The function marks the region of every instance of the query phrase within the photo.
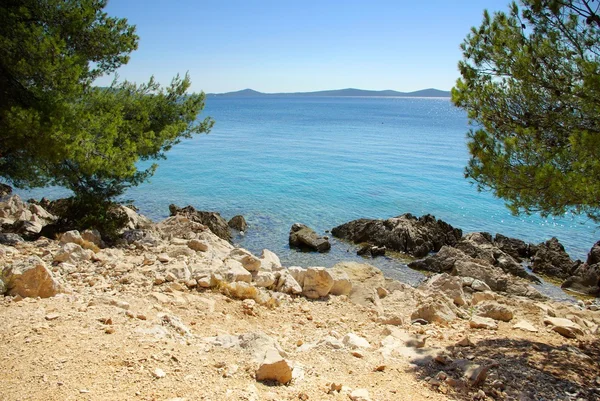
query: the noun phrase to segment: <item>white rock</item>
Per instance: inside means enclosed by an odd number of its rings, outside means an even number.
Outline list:
[[[354,333],[349,333],[343,338],[342,342],[344,345],[352,349],[366,348],[370,348],[371,346],[368,341],[364,338],[359,336]]]
[[[261,270],[268,271],[278,271],[282,269],[282,266],[279,257],[274,253],[267,249],[263,249],[260,259],[261,263]]]
[[[519,329],[524,331],[533,332],[538,332],[538,329],[531,323],[525,320],[521,320],[512,327],[515,329]]]
[[[290,273],[286,270],[281,270],[283,271],[277,272],[279,276],[276,287],[276,290],[283,293],[288,294],[294,295],[302,293],[302,289],[298,283]]]
[[[306,272],[303,287],[303,295],[311,299],[317,299],[328,295],[335,282],[329,272],[323,267],[309,267]]]
[[[84,249],[79,245],[75,243],[65,243],[62,247],[57,253],[54,257],[54,262],[65,262],[75,264],[79,263],[78,262],[91,260],[94,253],[93,251]]]
[[[71,230],[64,233],[60,236],[60,240],[59,242],[61,245],[69,243],[76,243],[74,244],[82,245],[83,241],[83,239],[79,231],[75,230]]]
[[[304,281],[306,274],[306,269],[296,266],[292,266],[287,269],[287,270],[298,284],[302,287],[304,286]]]
[[[292,369],[290,365],[280,354],[276,349],[268,349],[256,373],[256,380],[261,381],[276,381],[282,384],[286,384],[290,382],[292,378]]]
[[[452,276],[446,273],[433,275],[424,285],[422,288],[430,291],[434,293],[442,293],[454,302],[456,305],[461,306],[465,304],[463,288],[463,282],[461,278]]]
[[[224,260],[224,265],[220,272],[225,280],[230,283],[240,281],[250,283],[252,280],[252,276],[250,272],[246,269],[243,266],[239,261],[229,258]]]
[[[499,304],[495,302],[488,301],[481,304],[477,307],[476,314],[480,316],[491,318],[497,320],[508,322],[513,319],[513,313],[510,309],[503,305]]]
[[[166,377],[166,373],[161,369],[160,368],[156,368],[153,373],[153,376],[158,379]]]
[[[236,248],[230,252],[229,257],[230,258],[239,262],[240,262],[245,269],[250,272],[256,272],[260,269],[261,265],[261,261],[256,257],[246,250],[242,248]]]
[[[334,281],[332,288],[330,290],[330,294],[335,295],[348,295],[352,290],[352,283],[349,278],[348,274],[344,271],[340,270],[334,270],[329,271]]]
[[[353,391],[352,391],[349,396],[350,400],[355,401],[371,401],[371,399],[368,390],[364,389],[357,389]]]
[[[544,324],[552,326],[552,330],[567,338],[576,338],[576,337],[584,334],[582,329],[579,325],[568,319],[564,318],[544,317]]]
[[[470,321],[468,325],[472,328],[483,329],[492,329],[494,330],[498,328],[496,321],[490,318],[478,316],[473,316]]]
[[[254,278],[254,282],[257,287],[270,287],[274,284],[276,280],[275,275],[273,272],[269,271],[259,271]]]

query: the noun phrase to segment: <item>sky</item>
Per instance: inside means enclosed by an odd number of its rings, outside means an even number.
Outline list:
[[[249,88],[263,92],[297,92],[349,88],[408,91],[430,88],[450,90],[459,75],[456,65],[462,56],[460,46],[471,27],[480,25],[484,8],[492,11],[507,10],[509,0],[431,0],[427,1],[385,0],[302,0],[110,0],[105,10],[109,15],[128,19],[140,37],[138,50],[132,53],[129,63],[118,70],[118,78],[141,83],[153,75],[161,84],[168,84],[175,75],[189,72],[192,81],[191,92],[221,93]],[[100,85],[108,85],[113,77],[103,77],[96,82]]]

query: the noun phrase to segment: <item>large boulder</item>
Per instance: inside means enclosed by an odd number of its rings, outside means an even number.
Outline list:
[[[311,299],[316,299],[327,296],[334,284],[334,279],[324,267],[309,267],[306,271],[303,284],[303,295]]]
[[[227,222],[218,212],[200,211],[191,206],[187,206],[181,209],[172,203],[169,207],[171,216],[181,215],[187,217],[194,222],[202,224],[206,226],[217,236],[227,241],[231,241],[231,233]]]
[[[544,243],[539,244],[537,247],[537,251],[532,259],[532,268],[533,272],[556,278],[565,279],[573,275],[574,272],[580,264],[580,261],[574,261],[569,257],[562,244],[554,237]]]
[[[378,246],[384,246],[389,249],[410,254],[420,258],[432,252],[437,252],[445,245],[455,245],[462,236],[462,231],[430,215],[426,215],[418,218],[410,214],[406,214],[385,220],[359,219],[343,224],[332,229],[332,234],[339,238],[350,240],[356,243],[368,243]]]
[[[351,302],[359,305],[378,310],[382,309],[380,298],[378,293],[378,289],[385,287],[385,278],[381,270],[368,264],[362,264],[354,262],[341,262],[328,269],[334,278],[334,287],[331,289],[337,292],[339,287],[336,286],[336,279],[342,277],[349,280],[351,285],[350,291],[348,295]]]
[[[52,274],[43,261],[38,256],[32,256],[25,260],[17,261],[3,269],[1,278],[4,283],[7,294],[13,296],[18,295],[22,297],[37,297],[46,298],[54,296],[62,290],[61,286],[54,278]]]
[[[289,235],[289,243],[290,247],[298,248],[302,250],[325,252],[331,248],[331,245],[327,238],[320,236],[313,230],[305,225],[298,223],[292,225]]]
[[[440,293],[444,295],[454,302],[455,305],[460,306],[465,305],[465,295],[463,291],[463,283],[461,278],[452,276],[446,273],[433,276],[426,281],[420,288],[425,291],[433,294]]]
[[[593,245],[588,255],[586,262],[575,269],[571,276],[566,279],[561,286],[564,289],[583,294],[596,296],[600,296],[600,240]]]

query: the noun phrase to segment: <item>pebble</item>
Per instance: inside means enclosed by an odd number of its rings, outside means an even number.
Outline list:
[[[166,377],[166,373],[161,369],[160,368],[156,368],[153,373],[153,376],[158,379]]]
[[[50,313],[45,316],[45,320],[50,321],[58,319],[61,316],[57,313]]]

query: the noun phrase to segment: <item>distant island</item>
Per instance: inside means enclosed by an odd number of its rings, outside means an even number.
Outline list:
[[[308,92],[282,93],[266,93],[260,92],[250,89],[246,89],[238,91],[216,94],[212,93],[206,95],[210,97],[251,97],[274,96],[281,96],[312,97],[316,96],[329,97],[433,97],[450,98],[450,92],[431,88],[410,92],[402,92],[391,90],[383,90],[379,91],[348,88],[347,89],[331,90]]]

